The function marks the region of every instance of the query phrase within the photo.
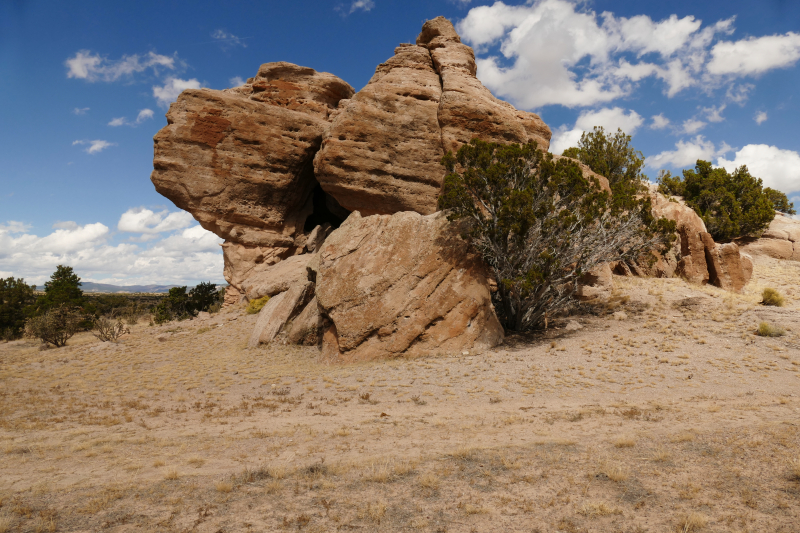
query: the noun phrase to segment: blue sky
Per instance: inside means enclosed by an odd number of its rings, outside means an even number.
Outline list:
[[[413,42],[424,20],[443,14],[455,23],[464,41],[476,48],[480,78],[495,94],[521,108],[539,112],[554,132],[553,152],[573,144],[583,130],[598,125],[633,133],[633,145],[646,155],[651,178],[662,168],[676,172],[703,158],[730,169],[744,163],[768,185],[786,192],[800,206],[800,102],[794,95],[800,83],[800,3],[786,0],[705,2],[664,2],[539,0],[532,2],[483,2],[479,0],[401,0],[183,2],[171,1],[108,2],[75,0],[64,2],[9,0],[0,5],[0,263],[0,276],[14,275],[41,284],[60,263],[72,265],[84,280],[123,284],[222,281],[221,242],[156,192],[148,179],[152,168],[152,137],[165,123],[164,112],[183,87],[227,88],[254,74],[262,62],[287,61],[336,74],[360,90],[399,42]]]

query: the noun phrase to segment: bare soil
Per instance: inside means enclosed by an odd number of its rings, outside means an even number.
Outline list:
[[[616,291],[590,314],[574,316],[542,335],[512,336],[499,348],[483,353],[432,353],[429,357],[340,366],[322,364],[317,349],[278,345],[247,349],[246,342],[256,317],[233,308],[207,318],[153,327],[141,322],[117,343],[101,343],[88,333],[75,336],[65,348],[43,350],[31,339],[0,345],[0,531],[351,531],[690,532],[798,532],[800,524],[800,264],[757,257],[754,277],[741,296],[675,279],[615,278]],[[760,306],[761,289],[775,287],[787,298],[784,308]],[[762,320],[787,330],[783,337],[764,338],[753,334]]]

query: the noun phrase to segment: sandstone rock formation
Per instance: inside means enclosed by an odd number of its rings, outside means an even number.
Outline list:
[[[548,150],[551,131],[537,115],[517,110],[509,104],[495,98],[477,79],[474,54],[471,48],[463,44],[450,22],[441,16],[425,23],[415,45],[400,45],[392,58],[378,67],[370,82],[345,105],[335,118],[315,159],[315,174],[323,189],[348,210],[358,210],[364,215],[412,211],[428,215],[436,210],[437,198],[445,172],[439,161],[447,150],[454,151],[475,137],[488,141],[511,143],[535,142],[544,150]]]
[[[503,340],[503,330],[492,308],[486,268],[477,256],[473,255],[460,237],[458,229],[441,212],[425,216],[410,211],[390,215],[363,217],[355,211],[340,228],[331,234],[320,252],[320,263],[317,278],[317,298],[319,309],[333,322],[323,339],[323,352],[332,359],[347,361],[369,360],[400,355],[413,356],[438,351],[474,350],[495,346]]]
[[[248,347],[254,347],[261,343],[269,343],[280,333],[286,324],[298,311],[304,307],[313,296],[314,290],[314,284],[306,281],[297,283],[287,290],[270,299],[259,313],[257,322],[248,343]]]
[[[184,91],[167,113],[168,125],[155,136],[154,170],[151,179],[159,192],[190,213],[206,228],[223,238],[224,274],[230,285],[224,302],[228,305],[268,295],[272,297],[260,313],[250,346],[277,339],[297,344],[322,344],[323,354],[331,360],[350,361],[489,347],[501,342],[504,334],[492,307],[489,275],[436,206],[445,171],[440,164],[442,156],[475,138],[502,143],[534,143],[547,151],[552,132],[536,114],[518,110],[493,96],[477,79],[474,52],[462,42],[450,22],[439,16],[425,23],[415,44],[401,44],[359,93],[336,76],[284,62],[262,64],[256,76],[240,87],[220,91],[205,89]],[[712,243],[700,218],[689,208],[654,193],[654,214],[676,220],[680,237],[671,251],[658,257],[654,265],[616,265],[621,271],[643,275],[673,276],[676,272],[697,283],[709,282],[739,291],[752,272],[752,262],[733,245]],[[590,297],[612,288],[610,265],[605,265],[584,278],[580,296]],[[800,255],[794,234],[778,227],[764,238],[785,244],[773,245]],[[580,164],[583,174],[610,192],[608,180]]]
[[[766,255],[773,258],[800,261],[800,220],[793,219],[778,212],[770,225],[760,238],[754,240],[748,239],[742,239],[740,244],[743,251],[755,255]]]

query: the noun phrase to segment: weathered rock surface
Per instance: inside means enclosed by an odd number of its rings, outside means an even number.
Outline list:
[[[262,343],[269,343],[279,334],[291,317],[295,315],[309,300],[312,296],[314,291],[314,284],[307,281],[295,284],[286,291],[271,298],[259,313],[256,325],[248,342],[248,347],[255,347]]]
[[[716,244],[710,234],[704,232],[702,239],[705,246],[706,260],[708,266],[709,280],[713,285],[732,292],[740,292],[749,280],[749,276],[745,277],[747,270],[743,268],[738,245],[734,243]]]
[[[708,267],[706,261],[705,248],[700,234],[706,233],[706,227],[703,221],[696,212],[681,201],[671,201],[663,195],[657,192],[656,187],[651,187],[650,193],[653,215],[658,218],[665,218],[676,222],[678,239],[670,250],[663,254],[658,260],[649,274],[664,277],[671,277],[676,274],[694,283],[707,283],[709,279]]]
[[[290,344],[310,346],[314,346],[319,345],[322,341],[322,336],[330,321],[320,313],[318,306],[316,297],[314,297],[304,308],[300,314],[293,320],[291,328],[289,330],[287,339]]]
[[[191,212],[203,227],[232,242],[258,246],[294,246],[296,234],[312,210],[311,195],[315,185],[312,162],[328,124],[328,116],[341,99],[352,97],[353,89],[337,76],[282,62],[262,65],[256,77],[241,87],[220,91],[205,89],[185,90],[167,113],[168,125],[155,136],[154,170],[151,179],[157,190],[181,208]]]
[[[346,104],[336,116],[315,159],[315,174],[323,189],[348,210],[358,210],[364,215],[413,211],[429,215],[437,210],[437,199],[445,172],[439,162],[446,151],[455,151],[476,136],[487,141],[510,143],[536,142],[544,150],[548,149],[551,132],[538,115],[517,110],[509,104],[495,98],[477,79],[474,54],[471,48],[461,43],[451,23],[441,16],[425,23],[416,45],[400,45],[392,58],[379,66],[370,82]]]
[[[411,212],[365,217],[354,211],[341,227],[330,235],[319,254],[320,262],[317,278],[317,299],[320,310],[333,321],[323,338],[323,351],[329,358],[345,361],[370,360],[401,355],[414,356],[438,350],[453,351],[482,349],[498,345],[503,340],[503,330],[493,310],[485,267],[459,237],[459,233],[441,212],[426,216]]]
[[[272,296],[286,291],[294,285],[308,281],[307,265],[314,258],[314,254],[303,254],[290,257],[250,276],[241,284],[249,301],[266,296]]]
[[[583,275],[580,280],[576,295],[579,299],[586,300],[598,297],[606,294],[613,290],[613,277],[610,263],[604,263]]]
[[[443,155],[440,130],[437,115],[441,93],[441,85],[427,48],[401,44],[393,57],[379,66],[369,83],[353,97],[335,118],[323,141],[322,147],[315,159],[315,174],[324,190],[333,196],[347,210],[358,210],[365,215],[403,211],[415,211],[427,214],[434,212],[444,170],[439,163]]]
[[[800,261],[800,220],[795,220],[778,212],[770,225],[760,238],[755,240],[742,240],[741,245],[742,250],[754,255],[766,255],[773,258]]]

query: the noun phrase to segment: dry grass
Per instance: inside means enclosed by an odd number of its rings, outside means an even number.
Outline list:
[[[761,321],[755,333],[759,336],[766,337],[779,337],[785,335],[786,332],[784,328],[769,323],[765,321]]]
[[[772,288],[765,288],[762,293],[762,304],[768,306],[772,306],[783,307],[785,302],[784,297],[776,290]]]
[[[677,526],[678,531],[682,533],[689,533],[701,530],[701,529],[705,528],[708,523],[708,518],[703,514],[695,512],[692,512],[679,519]]]
[[[230,493],[233,489],[233,483],[227,480],[222,480],[215,482],[215,491],[222,493]]]
[[[167,470],[164,475],[164,479],[167,480],[176,480],[181,476],[176,468],[173,467],[168,469]]]
[[[46,530],[52,519],[58,531],[142,530],[255,531],[489,531],[519,527],[535,531],[645,531],[637,526],[646,515],[648,531],[697,530],[701,525],[684,514],[692,510],[713,515],[715,531],[795,531],[793,492],[798,485],[800,430],[793,422],[800,363],[791,351],[800,341],[795,298],[800,295],[800,269],[757,263],[758,276],[773,276],[733,297],[713,287],[699,288],[679,280],[616,278],[620,286],[612,305],[629,316],[623,321],[580,315],[584,329],[566,332],[560,323],[546,333],[520,338],[511,335],[500,348],[466,356],[444,352],[424,357],[332,366],[321,361],[317,349],[276,344],[247,350],[245,343],[257,317],[226,310],[210,321],[187,321],[154,328],[140,323],[116,344],[100,343],[88,334],[77,334],[66,348],[43,351],[24,341],[0,346],[0,513],[10,531]],[[788,332],[780,341],[741,333],[764,319],[779,321]],[[787,296],[783,309],[760,307],[760,293],[769,284]],[[674,305],[690,297],[701,298],[703,309]]]

